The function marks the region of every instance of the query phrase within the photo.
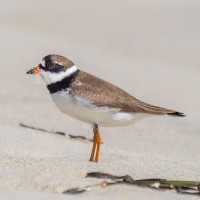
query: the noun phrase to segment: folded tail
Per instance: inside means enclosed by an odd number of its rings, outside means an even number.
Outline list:
[[[137,104],[137,108],[139,112],[148,113],[148,114],[161,115],[165,115],[177,117],[183,117],[187,116],[183,113],[176,111],[168,109],[165,108],[152,105],[146,103],[138,100]]]
[[[168,115],[178,117],[183,117],[187,116],[183,113],[179,112],[174,112],[166,114]]]

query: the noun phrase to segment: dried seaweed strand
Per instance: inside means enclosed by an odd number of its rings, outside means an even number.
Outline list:
[[[172,181],[164,179],[147,179],[135,180],[130,176],[129,175],[123,176],[116,176],[109,174],[98,172],[92,172],[87,174],[86,178],[90,177],[91,178],[108,179],[112,182],[104,181],[97,185],[90,186],[79,188],[71,189],[64,192],[64,193],[73,194],[83,193],[84,192],[89,191],[94,187],[100,186],[103,187],[115,185],[128,184],[135,185],[141,187],[147,187],[152,189],[163,190],[174,190],[179,193],[182,194],[196,195],[200,195],[200,182],[190,181]]]

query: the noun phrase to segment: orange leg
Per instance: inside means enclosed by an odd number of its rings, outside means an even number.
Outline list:
[[[101,142],[101,136],[99,132],[98,127],[97,128],[97,149],[96,151],[95,162],[99,163],[98,162],[99,154]]]
[[[96,129],[93,129],[94,134],[93,141],[93,146],[91,154],[90,159],[89,161],[94,162],[94,154],[96,150],[97,141],[98,137],[97,139],[97,134]]]

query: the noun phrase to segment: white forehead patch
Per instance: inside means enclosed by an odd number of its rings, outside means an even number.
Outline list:
[[[41,72],[39,73],[41,76],[45,81],[47,85],[49,85],[60,81],[67,77],[68,77],[77,71],[79,69],[74,65],[72,66],[65,71],[62,71],[58,73],[54,73],[47,71],[41,69]]]
[[[43,59],[40,64],[41,64],[44,68],[46,64],[44,59]]]

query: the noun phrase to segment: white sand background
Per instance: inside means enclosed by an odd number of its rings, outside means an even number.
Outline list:
[[[185,180],[200,180],[200,89],[200,4],[199,0],[178,0],[160,1],[156,0],[148,1],[140,0],[108,1],[104,0],[98,1],[87,0],[83,1],[46,0],[38,1],[1,1],[0,12],[0,137],[0,199],[57,199],[98,199],[102,198],[109,199],[166,199],[197,199],[198,197],[190,197],[170,192],[162,192],[123,185],[96,189],[86,193],[74,196],[58,194],[70,188],[84,186],[101,182],[96,179],[84,179],[87,172],[97,171],[119,175],[124,175],[128,174],[135,179],[150,178],[161,178]],[[72,59],[81,69],[114,83],[138,98],[149,103],[177,110],[187,114],[187,118],[159,117],[150,118],[140,122],[133,126],[122,128],[101,128],[102,139],[104,143],[101,147],[99,164],[88,162],[92,146],[90,142],[78,140],[71,140],[66,137],[23,128],[18,125],[21,123],[53,131],[62,131],[67,134],[80,135],[93,139],[92,129],[88,125],[71,118],[61,113],[53,103],[43,82],[38,76],[29,76],[25,74],[27,70],[37,65],[44,56],[51,53],[60,54]]]

